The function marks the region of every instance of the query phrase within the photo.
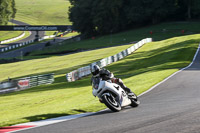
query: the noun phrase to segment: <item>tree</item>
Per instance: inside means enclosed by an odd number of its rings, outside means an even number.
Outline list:
[[[192,2],[191,15],[192,13],[191,20],[192,18],[196,19],[200,19],[200,1],[199,0],[195,0]]]
[[[142,25],[162,22],[162,21],[167,19],[176,11],[175,0],[126,0],[125,8],[124,8],[127,15],[127,17],[128,23],[133,24],[133,23],[137,25],[139,24]]]
[[[141,26],[158,23],[165,21],[174,20],[178,21],[186,19],[196,18],[200,18],[200,4],[199,0],[70,0],[72,6],[70,9],[70,19],[73,23],[74,28],[78,31],[82,33],[85,37],[89,37],[97,35],[103,35],[118,32],[135,27]]]
[[[15,5],[15,1],[13,0],[0,0],[0,23],[1,25],[5,25],[9,22],[8,21],[15,17],[16,11]]]
[[[16,7],[15,0],[11,0],[11,4],[12,16],[10,17],[15,18],[15,15],[17,11]]]
[[[123,22],[124,17],[123,16],[123,0],[95,0],[97,1],[93,3],[92,16],[92,22],[95,27],[95,30],[98,35],[109,34],[112,32],[117,32],[123,29],[125,24]]]
[[[199,19],[200,17],[199,12],[200,14],[200,1],[198,0],[176,0],[178,9],[177,15],[181,16],[182,19],[190,20],[193,19]]]
[[[123,28],[122,14],[122,6],[123,0],[70,0],[72,6],[70,9],[69,19],[73,22],[73,28],[78,31],[82,33],[82,35],[86,36],[87,37],[98,35],[108,34],[111,32],[116,32]]]
[[[93,26],[92,19],[92,15],[91,17],[92,12],[92,8],[93,0],[70,0],[72,7],[70,7],[69,12],[70,12],[69,14],[69,18],[72,23],[73,21],[73,29],[79,31],[77,32],[81,32],[83,36],[89,36],[95,34],[93,35],[97,34],[95,32],[95,27]]]

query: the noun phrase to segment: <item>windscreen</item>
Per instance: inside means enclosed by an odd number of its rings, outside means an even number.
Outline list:
[[[98,77],[93,77],[92,79],[92,83],[93,89],[98,89],[100,81],[100,78]]]

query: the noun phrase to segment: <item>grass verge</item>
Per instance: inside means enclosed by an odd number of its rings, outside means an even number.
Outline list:
[[[95,99],[92,95],[92,91],[90,83],[90,76],[76,82],[67,83],[64,74],[79,67],[84,66],[97,60],[114,54],[127,48],[129,46],[117,46],[119,47],[114,47],[79,53],[63,56],[58,56],[42,59],[38,59],[15,63],[0,65],[1,72],[0,79],[3,79],[5,76],[16,77],[24,76],[32,74],[46,73],[55,72],[55,82],[51,85],[45,85],[27,90],[10,94],[2,95],[0,97],[0,126],[7,126],[20,123],[45,119],[59,116],[75,114],[85,112],[93,112],[104,109],[104,105],[99,103],[97,98]],[[178,70],[188,65],[191,61],[197,49],[200,39],[200,34],[192,35],[172,38],[162,41],[148,43],[131,55],[122,60],[112,64],[107,67],[110,70],[118,77],[122,78],[126,85],[132,89],[137,95],[147,90],[154,85]]]
[[[2,41],[14,38],[19,36],[24,32],[20,31],[0,31],[0,41]]]
[[[71,3],[67,0],[33,0],[15,0],[16,4],[17,11],[15,19],[32,25],[67,25],[71,24],[68,19],[68,11],[70,4]]]
[[[24,39],[30,36],[30,32],[29,31],[25,31],[25,35],[23,37],[13,41],[6,43],[7,44],[19,41]]]
[[[20,36],[23,32],[24,31],[0,31],[0,41],[2,41],[6,40]],[[16,25],[10,22],[8,22],[8,25]]]

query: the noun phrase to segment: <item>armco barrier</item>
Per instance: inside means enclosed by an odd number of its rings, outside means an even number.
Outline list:
[[[101,68],[106,66],[114,62],[116,62],[131,54],[135,51],[142,46],[147,43],[152,42],[152,38],[147,38],[145,39],[144,39],[135,44],[129,48],[115,55],[102,59],[99,61],[93,63],[88,66],[80,68],[77,70],[72,71],[72,72],[66,74],[66,78],[68,82],[72,82],[77,80],[81,78],[90,74],[91,74],[90,69],[91,67],[95,65],[99,65]]]
[[[29,40],[29,41],[18,44],[13,45],[5,47],[0,48],[0,53],[7,52],[5,51],[11,50],[16,48],[21,47],[34,42],[34,40]]]
[[[34,76],[27,77],[13,80],[7,81],[9,82],[0,83],[0,94],[3,93],[9,92],[11,91],[22,90],[33,87],[45,84],[52,84],[54,81],[54,75],[52,72],[51,74],[47,74]]]
[[[0,94],[3,93],[10,92],[8,91],[13,91],[18,89],[17,86],[17,81],[13,80],[15,81],[3,82],[5,83],[0,83]]]

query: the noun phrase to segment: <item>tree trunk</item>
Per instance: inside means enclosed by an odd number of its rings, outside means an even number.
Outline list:
[[[191,18],[191,0],[188,0],[188,5],[187,18],[189,21]]]

